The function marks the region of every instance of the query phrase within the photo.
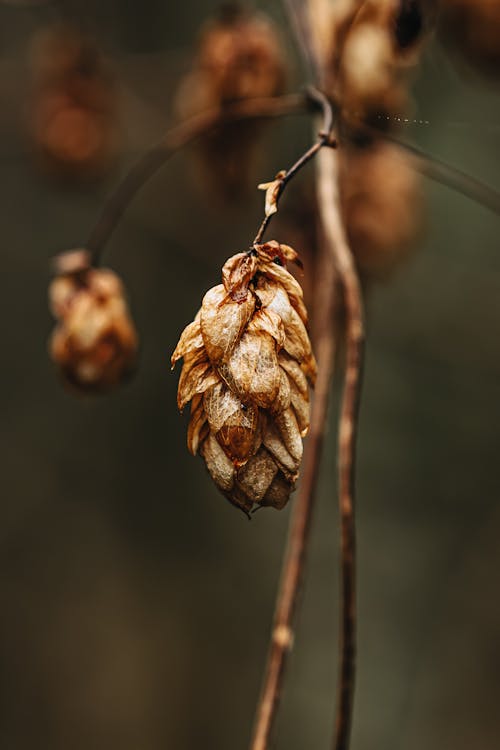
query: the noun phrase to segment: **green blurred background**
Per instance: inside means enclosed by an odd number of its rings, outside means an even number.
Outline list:
[[[201,23],[216,7],[210,2],[169,3],[164,0],[83,0],[28,7],[0,4],[0,146],[2,214],[2,381],[0,543],[0,746],[6,750],[195,750],[234,750],[247,747],[266,649],[290,510],[260,512],[249,523],[217,493],[201,461],[188,455],[185,445],[186,416],[178,416],[175,401],[177,374],[170,375],[168,361],[182,327],[192,318],[204,291],[218,281],[223,259],[248,243],[261,217],[262,197],[256,191],[241,205],[215,209],[181,153],[141,191],[109,244],[106,260],[125,280],[142,342],[141,366],[134,381],[107,398],[76,399],[60,386],[45,351],[52,324],[46,305],[49,258],[59,251],[82,244],[106,196],[134,158],[161,134],[170,117],[177,78],[189,67],[192,44]],[[368,342],[358,468],[359,586],[359,655],[353,750],[461,750],[498,748],[500,683],[499,510],[500,282],[499,218],[446,188],[425,183],[428,208],[426,234],[412,258],[389,281],[373,289],[368,302]],[[32,34],[62,16],[95,33],[117,75],[121,129],[120,161],[104,183],[80,188],[57,184],[36,169],[25,125],[31,91],[27,58]],[[330,747],[337,664],[338,588],[338,525],[335,484],[335,415],[332,410],[298,629],[275,739],[276,750]],[[418,117],[429,122],[406,133],[431,152],[499,188],[499,91],[452,65],[435,43],[427,52],[415,86]],[[264,150],[262,180],[292,162],[308,143],[310,125],[302,118],[274,124]],[[278,2],[269,9],[286,28]]]

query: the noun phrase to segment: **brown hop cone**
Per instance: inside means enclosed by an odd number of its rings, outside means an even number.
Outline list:
[[[61,272],[52,282],[49,289],[49,301],[51,310],[58,323],[50,338],[49,349],[53,361],[57,364],[64,379],[70,385],[85,392],[96,392],[108,390],[119,383],[132,371],[137,352],[137,336],[128,312],[122,284],[116,274],[107,269],[94,269],[85,264],[86,258],[84,253],[77,251],[63,256]]]
[[[271,240],[249,252],[236,254],[227,261],[222,270],[223,283],[208,290],[193,322],[186,327],[172,356],[172,367],[179,359],[184,358],[178,389],[178,404],[180,411],[191,401],[191,417],[188,430],[188,448],[192,454],[201,453],[216,485],[231,502],[248,514],[254,504],[282,509],[288,500],[298,475],[302,454],[302,440],[309,428],[309,400],[308,385],[315,383],[316,365],[306,327],[307,317],[300,285],[285,268],[286,260],[297,261],[297,253],[290,247]]]

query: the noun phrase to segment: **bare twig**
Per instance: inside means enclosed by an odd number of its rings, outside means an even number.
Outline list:
[[[317,105],[309,96],[299,94],[287,96],[250,99],[233,104],[221,109],[207,110],[170,129],[163,138],[135,163],[107,201],[98,220],[90,234],[86,247],[91,254],[93,264],[98,264],[103,249],[131,201],[139,190],[163,165],[175,152],[225,124],[242,120],[274,118],[316,109]]]
[[[258,704],[250,750],[267,750],[279,703],[288,653],[292,645],[294,636],[293,621],[304,571],[309,533],[322,450],[335,351],[335,324],[333,314],[336,284],[333,263],[325,263],[325,272],[321,281],[323,285],[322,296],[323,302],[322,317],[315,347],[319,365],[311,416],[310,428],[307,440],[300,487],[295,502],[276,607],[271,641],[263,687]]]
[[[322,150],[318,160],[318,191],[320,215],[323,227],[344,294],[346,321],[346,361],[344,379],[344,387],[339,427],[338,461],[339,465],[339,501],[341,532],[341,589],[342,605],[340,647],[341,654],[334,750],[344,750],[348,749],[353,706],[355,673],[356,633],[355,566],[355,510],[354,505],[355,483],[355,457],[357,424],[364,342],[362,297],[359,281],[342,223],[338,191],[338,158],[333,150]]]
[[[393,136],[385,135],[383,137],[411,155],[415,166],[423,175],[461,194],[479,204],[500,215],[500,194],[497,190],[459,169],[443,161],[431,156],[420,149]]]
[[[276,193],[274,197],[276,206],[287,184],[317,153],[324,146],[336,147],[336,141],[332,134],[333,116],[331,105],[327,98],[319,91],[311,87],[307,91],[307,96],[313,104],[322,109],[323,113],[323,125],[318,135],[318,139],[292,166],[279,179]],[[274,214],[269,214],[264,217],[252,245],[258,245],[262,240],[264,234]]]

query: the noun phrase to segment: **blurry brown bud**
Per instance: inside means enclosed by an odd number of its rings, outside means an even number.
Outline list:
[[[342,210],[350,245],[360,272],[367,277],[383,276],[407,255],[418,236],[422,215],[422,198],[419,176],[411,162],[411,158],[395,146],[378,141],[364,148],[348,148],[342,152],[340,184]]]
[[[184,358],[178,389],[178,405],[181,410],[191,401],[191,417],[188,432],[188,448],[194,454],[200,452],[216,485],[231,502],[248,513],[255,503],[280,509],[286,504],[296,481],[302,456],[302,439],[309,428],[309,404],[308,383],[313,385],[316,373],[316,365],[306,328],[307,318],[300,285],[285,268],[286,260],[295,261],[298,256],[292,248],[271,240],[252,251],[231,256],[223,268],[223,283],[209,290],[195,319],[184,331],[172,356],[172,367],[179,359]]]
[[[340,70],[339,84],[341,88],[341,100],[343,116],[350,122],[364,121],[384,126],[388,123],[393,126],[397,117],[408,109],[408,98],[403,80],[394,57],[391,39],[386,30],[376,25],[364,23],[356,26],[347,37]]]
[[[86,261],[87,257],[84,251],[78,251],[60,256],[60,274],[55,277],[49,288],[49,302],[51,311],[58,322],[49,342],[49,350],[65,381],[70,385],[82,391],[97,392],[111,389],[129,375],[135,363],[137,351],[137,336],[129,315],[122,284],[116,274],[107,269],[90,268]]]
[[[497,78],[500,74],[500,2],[496,0],[441,0],[442,11],[440,29],[449,46],[459,53],[482,73]]]
[[[433,4],[432,0],[366,0],[361,4],[356,0],[340,0],[332,8],[332,29],[330,62],[327,74],[327,85],[332,95],[339,103],[344,119],[351,123],[366,121],[383,128],[393,127],[409,107],[408,84],[408,72],[415,63],[425,33],[431,24]]]
[[[278,33],[271,20],[261,13],[253,13],[240,10],[234,10],[208,23],[202,31],[199,39],[197,52],[192,69],[181,82],[176,99],[176,112],[180,119],[184,119],[210,108],[219,108],[239,100],[277,95],[283,91],[285,79],[285,57]],[[261,123],[233,123],[221,128],[203,141],[198,150],[201,157],[205,177],[217,187],[224,198],[235,198],[251,181],[250,174],[255,161],[255,145],[263,127]]]
[[[117,118],[114,86],[95,43],[75,29],[61,25],[37,34],[32,46],[32,74],[34,86],[30,126],[34,143],[42,165],[54,175],[74,179],[98,178],[107,170],[116,152],[117,140]]]

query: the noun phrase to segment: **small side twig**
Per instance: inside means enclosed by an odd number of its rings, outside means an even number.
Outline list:
[[[341,534],[341,596],[340,663],[334,750],[348,750],[354,697],[356,638],[355,521],[355,463],[358,409],[362,379],[364,336],[362,296],[358,277],[346,238],[341,216],[338,192],[338,162],[336,152],[324,150],[318,160],[318,191],[320,216],[343,291],[346,320],[346,361],[344,377],[344,386],[339,427],[338,461],[339,467],[339,503]]]
[[[323,93],[311,86],[307,91],[306,95],[311,104],[321,109],[323,113],[323,123],[322,128],[318,134],[318,139],[277,181],[277,188],[274,196],[274,200],[276,207],[285,188],[290,181],[318,152],[324,146],[336,147],[336,141],[332,133],[333,119],[333,113],[330,103]],[[254,246],[260,243],[267,228],[274,214],[266,214],[253,241]]]

